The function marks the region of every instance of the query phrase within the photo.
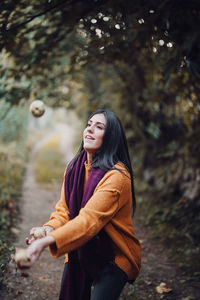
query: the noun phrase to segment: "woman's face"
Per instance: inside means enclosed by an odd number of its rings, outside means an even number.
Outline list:
[[[86,127],[83,133],[83,146],[84,148],[87,152],[92,154],[98,150],[101,146],[103,141],[103,137],[105,132],[106,123],[106,119],[104,115],[105,114],[96,114],[90,119],[89,119]]]

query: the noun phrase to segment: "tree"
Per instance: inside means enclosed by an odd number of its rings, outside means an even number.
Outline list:
[[[169,231],[170,226],[178,228],[185,246],[179,248],[178,256],[182,255],[188,246],[198,255],[198,213],[200,188],[198,183],[199,161],[199,132],[200,110],[198,99],[199,90],[200,36],[199,24],[200,16],[198,1],[148,0],[130,1],[126,0],[48,1],[30,3],[26,1],[5,1],[1,8],[1,38],[0,47],[12,65],[2,64],[2,79],[7,84],[9,77],[13,81],[8,97],[4,85],[2,89],[5,100],[17,104],[22,96],[25,82],[26,98],[33,97],[44,98],[50,105],[66,105],[78,110],[83,117],[99,106],[114,109],[123,120],[131,149],[131,154],[136,175],[136,189],[147,223],[155,225],[162,237],[164,228],[169,234],[164,238],[176,244],[177,231],[172,237]],[[20,89],[12,89],[16,84]]]
[[[20,72],[25,73],[30,79],[32,74],[46,77],[48,70],[55,64],[61,65],[60,58],[73,50],[75,45],[84,50],[87,44],[84,37],[82,36],[82,41],[78,41],[76,34],[80,29],[80,23],[83,31],[87,32],[87,36],[92,39],[90,44],[93,57],[101,51],[101,59],[112,60],[118,56],[121,60],[123,50],[123,57],[131,64],[135,62],[129,61],[132,57],[129,52],[134,53],[135,48],[145,48],[151,51],[157,52],[157,61],[161,60],[160,52],[164,54],[164,59],[159,63],[164,64],[163,71],[165,78],[168,79],[182,67],[191,69],[195,74],[199,74],[199,20],[200,16],[199,12],[198,1],[175,1],[169,0],[164,2],[159,0],[155,1],[124,1],[120,0],[116,1],[101,0],[75,1],[63,0],[37,2],[31,3],[27,1],[3,1],[1,8],[1,28],[0,33],[1,37],[0,48],[4,49],[14,57]],[[78,39],[81,39],[79,34]]]

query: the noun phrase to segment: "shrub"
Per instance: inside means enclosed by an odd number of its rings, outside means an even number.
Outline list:
[[[7,103],[3,101],[0,101],[0,145],[1,143],[0,152],[0,287],[4,282],[4,276],[7,264],[10,259],[10,255],[13,249],[10,246],[13,236],[11,229],[17,214],[19,204],[18,204],[26,159],[26,148],[25,144],[27,123],[27,113],[25,109],[22,105],[12,107]]]

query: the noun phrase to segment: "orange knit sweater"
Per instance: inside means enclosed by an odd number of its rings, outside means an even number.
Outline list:
[[[56,257],[66,254],[66,262],[67,260],[67,253],[81,246],[98,233],[103,227],[112,240],[115,256],[115,262],[128,276],[129,280],[135,279],[139,273],[141,261],[141,247],[139,242],[134,233],[131,211],[132,211],[132,205],[131,182],[129,174],[122,164],[117,163],[116,167],[122,171],[114,170],[108,171],[97,185],[92,196],[87,203],[84,208],[81,209],[77,217],[69,221],[69,211],[65,201],[64,188],[64,182],[63,184],[61,193],[61,197],[56,206],[56,211],[52,213],[50,219],[45,225],[53,227],[54,229],[49,235],[53,236],[56,242],[50,246],[50,251],[53,256]],[[85,184],[87,180],[90,172],[90,166],[85,163]]]

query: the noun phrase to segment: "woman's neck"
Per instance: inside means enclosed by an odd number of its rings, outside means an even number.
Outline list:
[[[92,153],[88,153],[87,151],[87,162],[90,166],[92,163]]]

